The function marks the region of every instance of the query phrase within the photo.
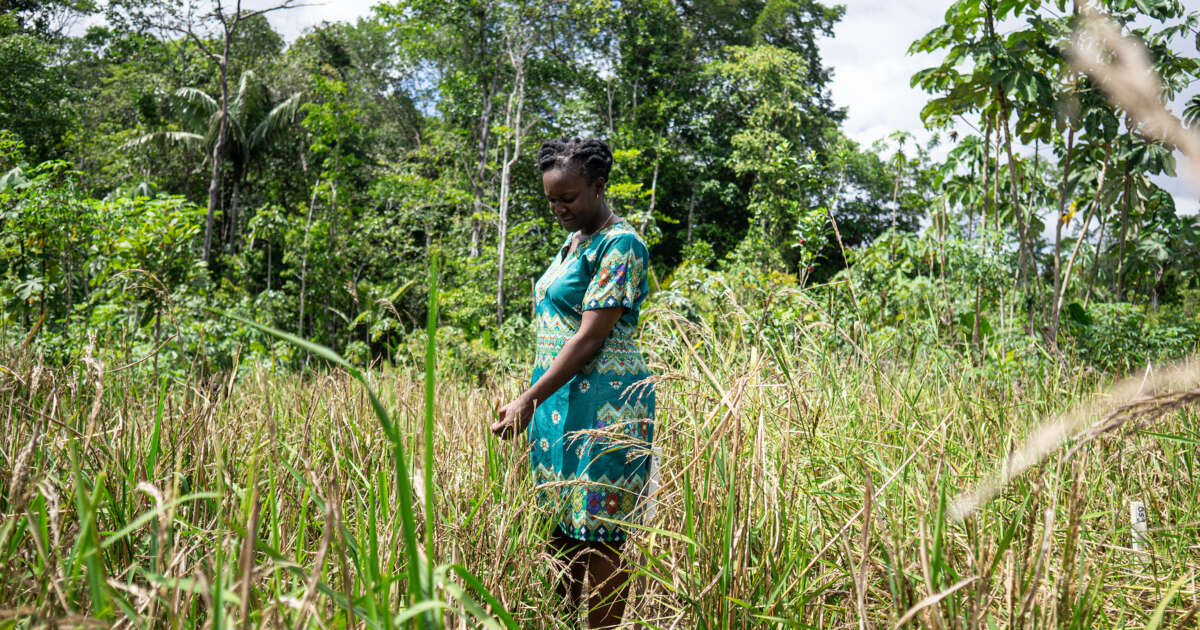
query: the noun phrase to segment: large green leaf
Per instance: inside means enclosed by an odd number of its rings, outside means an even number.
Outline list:
[[[1081,326],[1090,326],[1093,322],[1092,318],[1083,307],[1077,302],[1072,302],[1067,304],[1064,310],[1069,320]]]

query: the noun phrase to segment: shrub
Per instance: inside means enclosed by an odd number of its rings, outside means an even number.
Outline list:
[[[1150,363],[1174,359],[1194,351],[1200,342],[1200,323],[1186,316],[1185,308],[1167,308],[1157,313],[1148,314],[1144,308],[1127,303],[1097,303],[1085,310],[1077,304],[1071,304],[1065,310],[1074,351],[1080,359],[1103,370],[1129,371]]]

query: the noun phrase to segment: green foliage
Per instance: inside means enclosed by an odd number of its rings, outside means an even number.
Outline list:
[[[16,133],[28,148],[31,157],[37,162],[55,156],[62,136],[68,129],[69,118],[61,103],[68,92],[53,64],[54,47],[36,35],[20,31],[14,14],[7,12],[0,14],[0,81],[0,129]]]
[[[1080,359],[1102,370],[1121,373],[1136,371],[1148,365],[1168,361],[1189,355],[1200,349],[1200,325],[1194,316],[1188,316],[1173,308],[1154,314],[1147,313],[1145,308],[1126,303],[1100,303],[1085,309],[1073,302],[1076,312],[1069,318],[1071,335],[1074,339],[1074,348]]]
[[[851,142],[839,128],[844,113],[831,102],[817,39],[830,32],[843,11],[814,1],[571,3],[519,6],[501,2],[407,0],[379,6],[356,24],[320,24],[287,46],[261,15],[241,24],[231,43],[230,123],[216,199],[216,255],[207,267],[196,261],[196,204],[206,200],[219,90],[217,66],[199,50],[202,43],[154,28],[155,6],[116,2],[82,37],[47,34],[6,19],[1,49],[10,51],[12,92],[47,89],[0,110],[25,126],[0,134],[4,319],[9,339],[46,322],[31,343],[50,356],[69,358],[92,331],[132,362],[170,339],[157,356],[168,363],[197,352],[210,368],[232,364],[233,358],[292,365],[304,359],[258,335],[207,321],[200,308],[220,306],[302,334],[360,363],[406,360],[427,312],[423,281],[430,250],[443,251],[441,324],[450,369],[465,375],[502,373],[527,359],[530,283],[562,240],[543,202],[533,152],[544,137],[598,133],[615,148],[616,163],[608,184],[609,203],[637,227],[651,248],[665,303],[699,314],[699,286],[723,286],[748,295],[778,281],[809,300],[773,306],[772,322],[813,316],[818,302],[828,322],[856,320],[871,338],[942,344],[971,353],[980,364],[1041,346],[1068,350],[1075,344],[1095,344],[1073,327],[1057,348],[1051,326],[1058,283],[1063,303],[1137,302],[1152,320],[1176,309],[1200,283],[1200,235],[1150,176],[1174,172],[1170,148],[1145,139],[1083,77],[1074,77],[1058,45],[1075,24],[1048,3],[959,0],[913,50],[944,55],[913,82],[931,92],[926,123],[938,126],[960,117],[978,119],[980,134],[950,135],[947,159],[935,165],[930,153],[946,136],[919,147],[910,135],[894,134],[869,147]],[[1112,2],[1105,6],[1148,45],[1168,95],[1198,76],[1196,61],[1172,47],[1200,18],[1177,4]],[[518,134],[523,150],[511,167],[505,277],[497,326],[496,284],[501,165]],[[522,129],[508,128],[520,56],[525,114]]]
[[[809,113],[803,104],[813,97],[811,87],[802,82],[805,64],[802,56],[771,46],[731,47],[709,69],[709,80],[718,88],[712,95],[714,108],[723,106],[744,114],[730,140],[732,149],[729,163],[735,175],[751,179],[747,209],[750,214],[750,228],[738,252],[741,260],[753,262],[781,269],[795,269],[797,264],[806,268],[812,261],[804,242],[821,237],[823,219],[818,212],[803,212],[795,191],[813,189],[814,152],[798,152]]]
[[[175,301],[203,292],[208,276],[196,259],[196,240],[204,211],[182,197],[94,199],[78,188],[78,175],[61,162],[46,162],[30,170],[26,183],[0,191],[0,216],[5,228],[0,236],[0,289],[6,328],[25,328],[44,315],[50,331],[39,345],[51,356],[70,357],[93,334],[106,344],[124,340],[140,351],[153,348],[165,310]]]
[[[321,24],[287,47],[262,15],[242,21],[230,42],[229,126],[216,182],[214,252],[207,269],[179,262],[152,305],[150,289],[134,290],[137,314],[124,319],[144,327],[147,312],[204,305],[257,310],[271,324],[298,331],[359,361],[394,356],[425,311],[421,286],[388,297],[421,275],[431,243],[446,249],[442,324],[461,330],[464,339],[510,357],[523,356],[528,331],[514,326],[527,310],[529,286],[561,239],[545,209],[533,153],[541,139],[594,132],[608,138],[618,158],[608,186],[608,201],[653,245],[660,270],[682,260],[765,265],[806,278],[827,277],[842,265],[826,219],[830,213],[845,221],[842,235],[849,246],[868,242],[890,224],[874,218],[883,207],[906,207],[882,161],[847,142],[836,127],[844,114],[830,103],[816,37],[829,33],[842,11],[814,1],[703,3],[686,12],[672,1],[650,0],[628,7],[585,1],[523,7],[500,2],[403,2],[382,5],[356,24]],[[207,202],[213,145],[220,120],[220,76],[201,23],[198,39],[173,37],[164,22],[178,19],[166,5],[115,2],[105,7],[105,20],[79,37],[41,38],[10,29],[30,58],[28,81],[59,72],[71,90],[66,109],[63,130],[37,122],[36,129],[53,134],[61,155],[77,167],[67,197],[87,206],[91,199]],[[38,343],[72,332],[83,292],[76,272],[64,291],[58,274],[28,255],[19,259],[21,295],[37,295],[48,281],[51,315]],[[501,327],[497,327],[494,285],[497,266],[498,174],[515,133],[523,146],[511,172]],[[212,343],[214,365],[228,364],[244,341],[253,355],[281,359],[272,343],[231,333]],[[100,249],[85,263],[113,275],[117,266],[148,265],[144,242],[130,238],[131,248],[111,263]],[[507,129],[517,50],[523,50],[524,128]],[[18,328],[32,326],[42,307],[37,299],[9,308]],[[115,323],[126,306],[111,293],[92,309]],[[146,331],[126,335],[123,355],[146,350]],[[48,142],[21,134],[35,165]],[[158,234],[159,215],[147,214],[147,234]],[[894,210],[891,228],[915,225]],[[583,60],[610,57],[607,68]],[[200,317],[175,314],[181,322],[200,322]],[[23,162],[13,183],[31,171]],[[18,232],[42,229],[21,222]],[[203,326],[179,325],[198,334]]]
[[[1051,348],[1057,346],[1063,306],[1073,297],[1087,302],[1094,293],[1117,302],[1126,301],[1129,285],[1137,285],[1154,310],[1166,288],[1163,278],[1170,274],[1189,287],[1190,265],[1173,263],[1172,253],[1189,256],[1196,244],[1187,223],[1176,216],[1169,194],[1151,182],[1148,176],[1175,172],[1170,148],[1141,134],[1139,123],[1107,101],[1090,78],[1074,71],[1065,55],[1065,43],[1082,17],[1061,1],[1055,9],[1040,2],[957,0],[946,13],[946,21],[912,44],[911,52],[942,52],[941,64],[914,74],[911,82],[934,95],[921,115],[928,127],[947,127],[958,117],[976,118],[983,133],[966,137],[951,152],[939,175],[946,194],[944,218],[953,210],[968,230],[999,229],[1017,242],[1017,286],[1032,326],[1036,309],[1046,313],[1045,321],[1037,323]],[[1200,12],[1189,12],[1178,2],[1151,3],[1114,1],[1099,4],[1116,22],[1147,45],[1150,60],[1168,99],[1200,77],[1200,64],[1171,43],[1200,23]],[[1080,255],[1087,257],[1091,272],[1086,284],[1078,281]],[[998,24],[1007,20],[1025,23],[1004,33]],[[1098,223],[1100,235],[1088,244],[1089,231]],[[1032,157],[1015,143],[1035,144]]]

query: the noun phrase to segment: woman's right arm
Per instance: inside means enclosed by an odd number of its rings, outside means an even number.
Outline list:
[[[498,420],[491,425],[492,432],[502,439],[506,439],[524,430],[532,417],[535,406],[545,400],[579,372],[594,358],[625,311],[622,306],[585,310],[582,315],[580,329],[566,341],[546,371],[535,383],[513,401],[498,410]]]

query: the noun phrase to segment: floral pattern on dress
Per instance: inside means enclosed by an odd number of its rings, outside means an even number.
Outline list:
[[[623,248],[613,247],[603,254],[599,263],[599,268],[589,284],[583,298],[583,310],[621,306],[627,309],[632,309],[635,302],[639,302],[640,294],[643,290],[638,286],[646,283],[646,259],[636,247]]]

